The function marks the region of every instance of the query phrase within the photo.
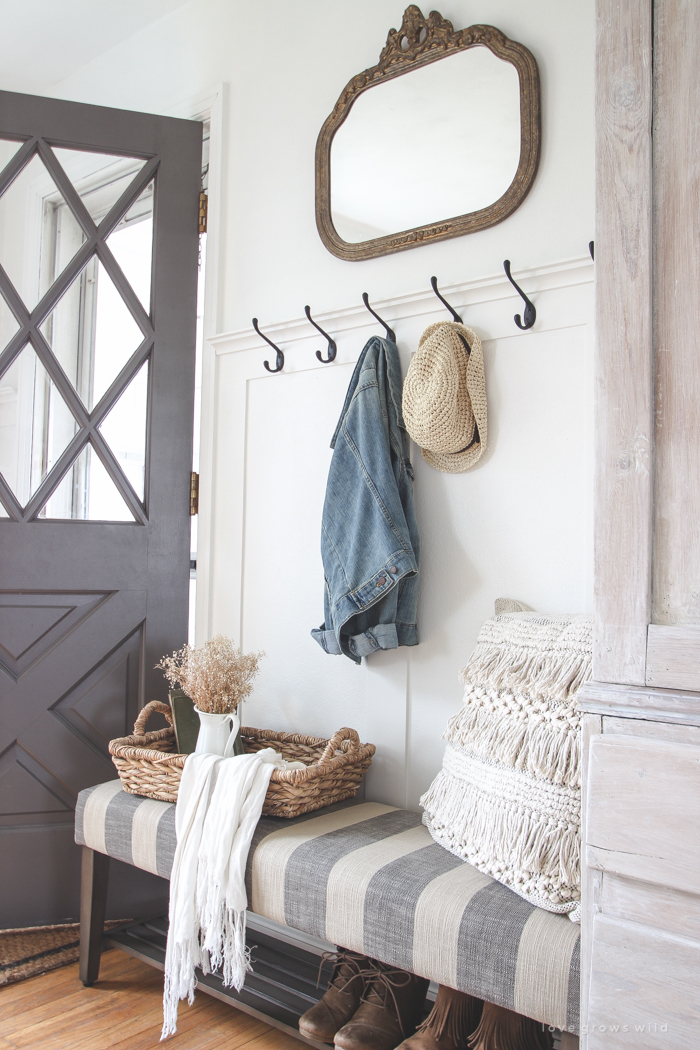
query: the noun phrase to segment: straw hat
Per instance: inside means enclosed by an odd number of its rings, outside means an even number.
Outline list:
[[[408,369],[403,388],[403,412],[406,428],[412,439],[421,447],[423,459],[438,470],[455,473],[464,471],[475,464],[487,446],[487,406],[482,348],[480,340],[470,328],[456,322],[441,322],[429,326],[424,332]]]

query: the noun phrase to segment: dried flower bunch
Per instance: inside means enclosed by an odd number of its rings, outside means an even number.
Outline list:
[[[210,640],[197,647],[186,645],[171,656],[163,657],[156,667],[162,670],[171,687],[179,686],[192,700],[199,710],[211,713],[229,713],[236,710],[239,703],[250,694],[254,677],[258,672],[260,659],[264,656],[263,652],[243,654],[233,641],[223,635],[217,635]]]

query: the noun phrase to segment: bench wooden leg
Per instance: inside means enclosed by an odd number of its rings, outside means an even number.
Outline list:
[[[79,976],[84,986],[90,986],[97,980],[99,973],[107,894],[109,870],[109,857],[83,845],[82,852],[80,909],[80,939]]]

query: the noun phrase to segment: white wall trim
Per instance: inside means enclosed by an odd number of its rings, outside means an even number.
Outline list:
[[[212,481],[216,467],[216,446],[215,441],[216,419],[216,359],[208,334],[217,330],[220,324],[222,274],[224,270],[224,240],[222,233],[225,226],[224,201],[226,143],[225,138],[227,94],[227,84],[220,83],[212,93],[193,101],[191,112],[204,113],[208,107],[210,126],[210,142],[208,184],[208,222],[203,333],[199,475],[200,473],[196,600],[195,615],[195,640],[198,645],[209,637],[208,628],[210,620],[210,563],[213,538],[212,513]]]
[[[560,320],[548,315],[540,301],[543,293],[593,282],[594,265],[590,257],[581,257],[529,269],[517,270],[512,274],[538,308],[536,327],[539,332],[558,327],[571,327],[571,319]],[[513,321],[514,312],[522,314],[523,303],[502,272],[467,282],[439,286],[442,293],[463,316],[465,324],[469,325],[469,308],[482,304],[504,301],[502,331],[489,331],[490,338],[501,338],[508,335],[526,336],[516,328]],[[435,315],[435,320],[445,316],[444,308],[429,287],[402,296],[375,300],[370,293],[370,303],[391,325],[410,318]],[[361,304],[313,314],[315,320],[334,335],[363,328],[378,328],[377,323]],[[267,322],[260,317],[260,326],[272,340],[292,344],[320,339],[303,314],[298,317],[280,322]],[[210,336],[209,340],[218,356],[266,347],[251,327],[244,329]],[[510,299],[513,309],[504,305]]]

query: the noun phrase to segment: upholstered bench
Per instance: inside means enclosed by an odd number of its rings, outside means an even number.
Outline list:
[[[566,918],[537,908],[433,842],[419,814],[377,803],[352,800],[293,820],[263,817],[257,826],[249,856],[246,879],[250,910],[258,915],[395,965],[569,1032],[579,1031],[579,927]],[[124,793],[118,780],[81,791],[76,809],[75,838],[84,847],[83,898],[87,903],[102,896],[106,873],[95,856],[106,855],[169,878],[175,849],[175,806]],[[84,980],[98,964],[102,919],[82,929]]]

